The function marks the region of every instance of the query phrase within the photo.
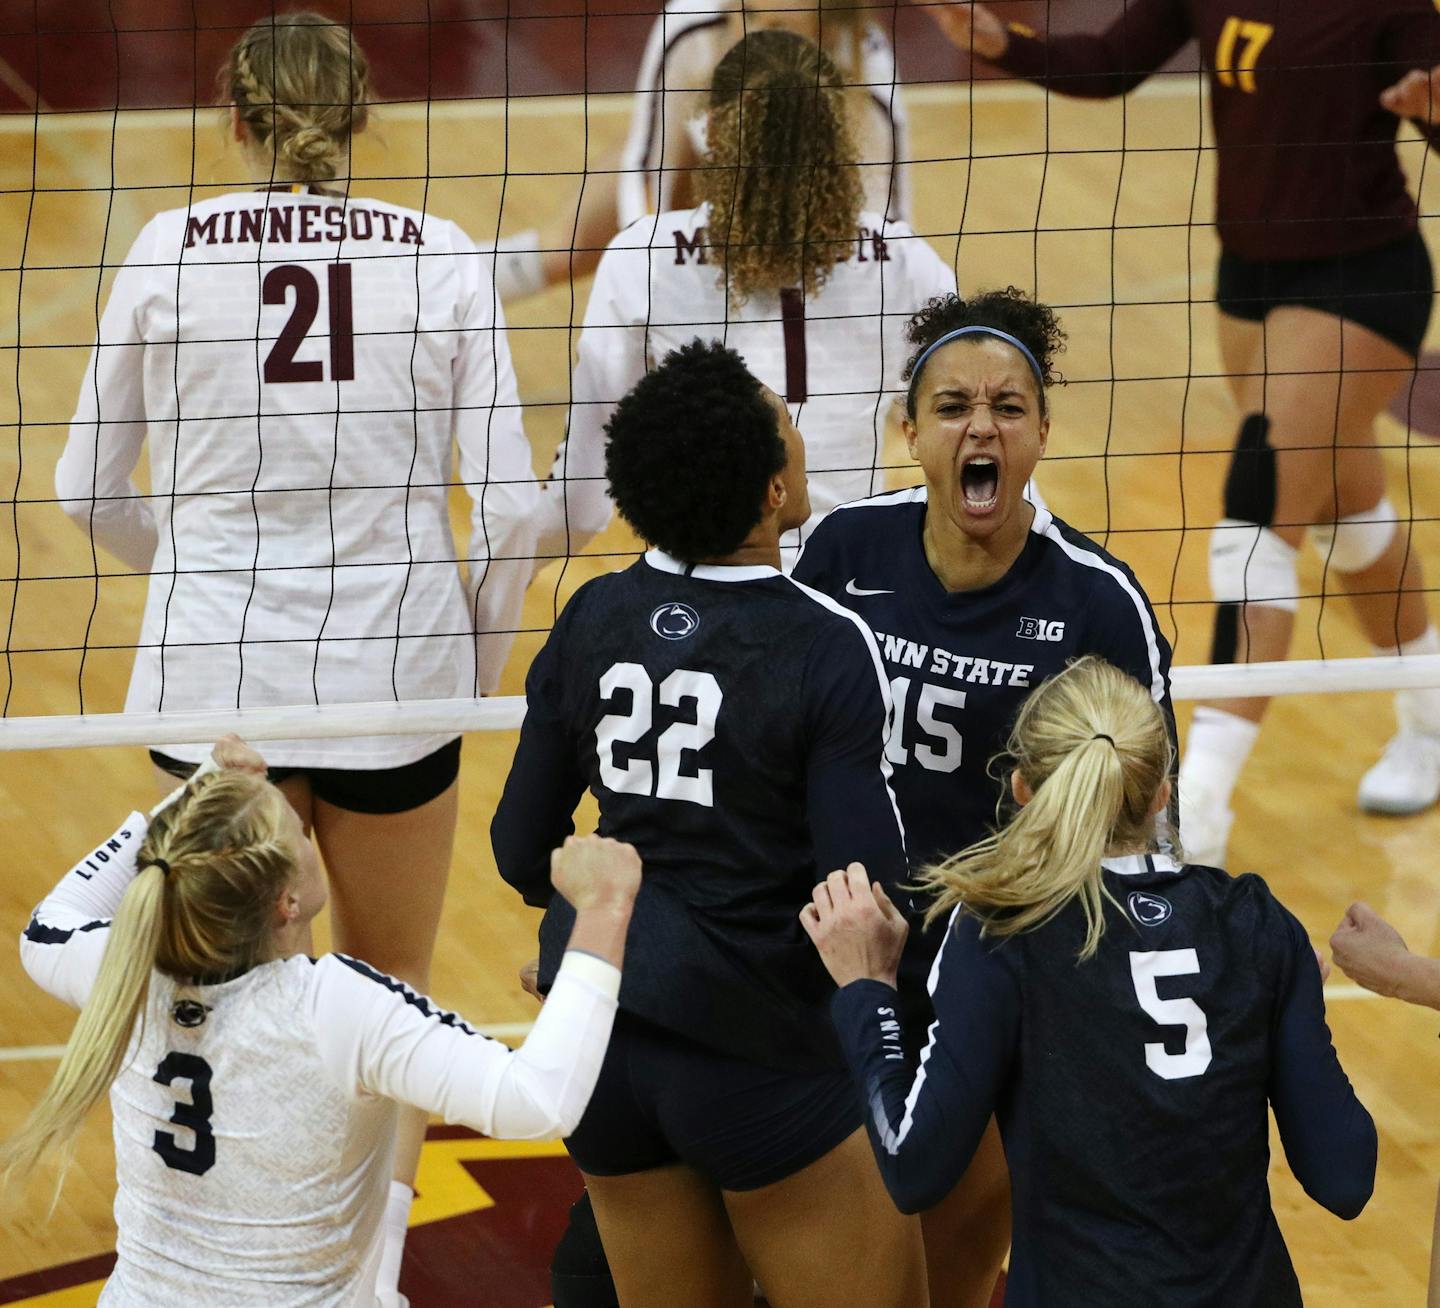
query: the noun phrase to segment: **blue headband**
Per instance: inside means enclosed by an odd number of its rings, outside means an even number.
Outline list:
[[[933,353],[942,346],[964,336],[981,334],[1000,339],[1018,350],[1027,361],[1035,376],[1043,407],[1044,391],[1043,371],[1031,350],[1018,338],[1000,329],[982,325],[970,325],[953,330],[939,337],[918,356],[912,368],[907,397],[907,412],[913,417],[915,410],[915,390],[925,364]]]

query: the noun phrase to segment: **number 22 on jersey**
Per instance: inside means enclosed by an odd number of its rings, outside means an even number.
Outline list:
[[[666,676],[657,689],[644,666],[631,662],[617,662],[599,680],[601,699],[614,701],[628,691],[629,711],[608,713],[597,722],[595,732],[601,782],[613,792],[688,802],[713,807],[713,770],[697,767],[691,776],[680,772],[683,753],[697,753],[713,739],[723,697],[719,684],[711,673],[678,669]],[[616,760],[615,745],[637,745],[651,734],[657,697],[659,705],[676,708],[693,705],[694,721],[674,721],[658,734],[653,747],[653,762],[636,751],[624,762]]]

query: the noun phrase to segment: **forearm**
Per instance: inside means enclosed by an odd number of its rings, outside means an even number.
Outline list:
[[[1008,25],[1003,34],[1003,47],[998,54],[985,55],[1002,68],[1056,92],[1083,98],[1108,98],[1128,93],[1164,64],[1190,37],[1189,23],[1176,0],[1135,0],[1105,32],[1057,35],[1043,40],[1017,24]],[[994,40],[985,44],[994,49]]]
[[[1440,1010],[1440,960],[1408,952],[1398,963],[1394,971],[1394,989],[1390,992],[1395,997],[1409,1003]]]
[[[619,968],[623,965],[624,948],[631,915],[631,904],[616,907],[598,906],[578,911],[567,946],[567,951],[576,951],[596,958]]]

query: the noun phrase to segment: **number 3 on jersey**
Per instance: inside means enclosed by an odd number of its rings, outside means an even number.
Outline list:
[[[210,1091],[213,1070],[205,1059],[193,1054],[170,1051],[159,1064],[153,1078],[159,1084],[173,1087],[176,1081],[188,1082],[189,1104],[181,1100],[177,1088],[175,1106],[169,1121],[190,1131],[194,1142],[191,1147],[182,1147],[173,1132],[155,1131],[152,1146],[169,1168],[199,1176],[208,1171],[216,1162],[216,1145],[211,1123],[213,1103]]]
[[[680,770],[683,753],[697,753],[712,740],[724,695],[711,673],[679,669],[670,673],[658,686],[658,704],[678,708],[688,701],[693,704],[694,721],[674,721],[660,733],[655,745],[655,764],[645,757],[631,756],[626,762],[617,761],[614,746],[639,744],[651,731],[657,690],[644,666],[629,661],[613,664],[600,680],[600,696],[607,701],[628,690],[630,701],[629,711],[608,713],[596,725],[596,748],[602,784],[616,793],[643,795],[713,806],[713,770],[697,767],[693,775],[683,775]]]

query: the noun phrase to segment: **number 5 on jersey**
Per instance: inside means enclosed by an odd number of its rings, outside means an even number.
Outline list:
[[[654,763],[634,752],[623,763],[616,758],[615,745],[637,745],[651,733],[657,690],[646,669],[638,663],[620,662],[612,665],[599,681],[600,697],[609,702],[628,691],[630,703],[628,712],[612,712],[602,717],[596,725],[596,748],[602,784],[614,792],[690,802],[709,807],[713,806],[713,770],[697,767],[692,776],[680,773],[683,753],[697,754],[713,739],[723,697],[719,685],[710,673],[679,669],[668,674],[658,687],[658,704],[678,708],[688,703],[693,705],[694,721],[674,721],[660,733],[654,747]]]

